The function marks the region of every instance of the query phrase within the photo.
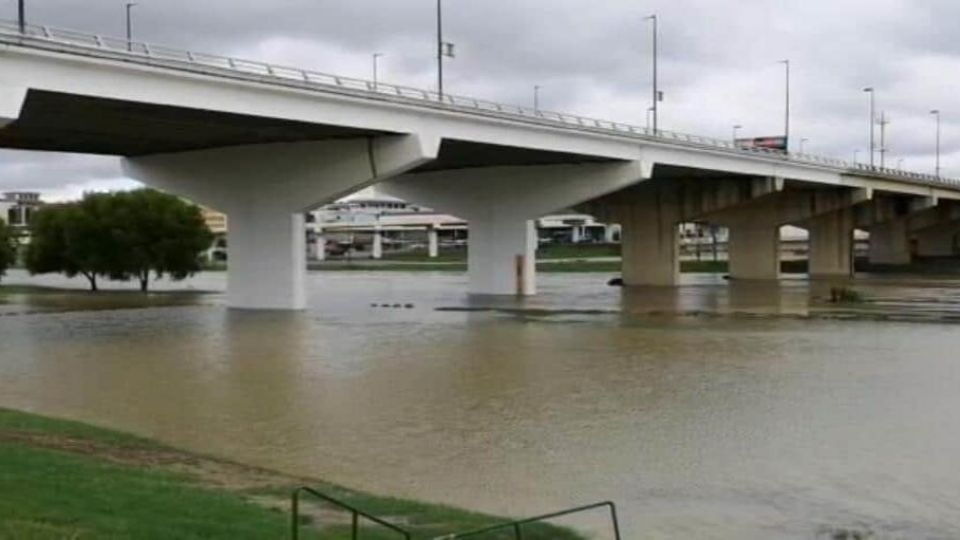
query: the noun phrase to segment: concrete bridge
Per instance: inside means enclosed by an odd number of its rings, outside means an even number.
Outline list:
[[[909,260],[912,237],[922,253],[941,253],[960,226],[960,182],[863,166],[817,156],[738,148],[732,142],[662,131],[655,133],[626,124],[507,105],[283,67],[32,25],[22,35],[13,23],[0,23],[0,148],[121,155],[128,176],[222,211],[230,216],[229,304],[236,308],[303,309],[305,258],[303,212],[374,184],[382,192],[465,218],[470,223],[469,292],[509,296],[535,294],[535,240],[531,220],[556,209],[578,206],[623,226],[623,269],[626,285],[674,285],[679,273],[677,223],[699,220],[730,227],[730,271],[733,278],[775,280],[778,276],[778,228],[789,223],[810,229],[812,275],[851,276],[853,229],[870,229],[874,262],[900,263]]]

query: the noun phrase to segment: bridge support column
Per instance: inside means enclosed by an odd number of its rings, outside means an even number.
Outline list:
[[[960,222],[954,222],[946,224],[932,227],[921,230],[916,233],[917,247],[917,255],[927,257],[948,257],[960,255]]]
[[[761,280],[777,280],[780,276],[780,258],[779,233],[780,225],[763,221],[742,220],[734,222],[728,225],[729,231],[728,248],[730,277],[736,279]]]
[[[640,161],[622,163],[495,167],[434,172],[406,175],[378,185],[378,191],[427,206],[465,219],[469,223],[468,257],[469,293],[482,295],[532,295],[536,292],[535,271],[535,255],[537,240],[533,220],[549,212],[565,208],[620,189],[649,177],[651,168]]]
[[[890,265],[906,265],[912,261],[909,238],[909,224],[907,218],[897,218],[892,220],[877,224],[870,228],[869,259],[871,264]]]
[[[533,220],[513,219],[508,220],[492,219],[483,220],[477,219],[469,221],[468,270],[471,293],[485,295],[510,295],[527,296],[536,294],[536,232]]]
[[[440,139],[415,135],[310,142],[265,144],[146,156],[123,160],[126,174],[153,187],[177,194],[224,212],[229,216],[228,301],[231,308],[297,310],[306,308],[304,289],[306,258],[304,212],[321,204],[335,200],[370,185],[380,179],[401,174],[436,157]]]
[[[378,260],[382,259],[383,255],[383,231],[378,227],[373,231],[372,242],[372,251],[371,255],[373,259]]]
[[[679,253],[679,235],[678,231],[679,211],[676,201],[669,197],[661,190],[643,197],[637,197],[632,205],[614,210],[615,219],[621,224],[622,275],[625,285],[642,286],[671,286],[678,283],[680,274]]]
[[[439,235],[438,230],[435,226],[430,226],[427,231],[428,241],[428,254],[429,258],[437,258],[439,255]]]
[[[808,272],[811,277],[850,277],[854,274],[853,259],[854,216],[851,210],[840,210],[813,219],[806,223],[809,235],[809,267]]]

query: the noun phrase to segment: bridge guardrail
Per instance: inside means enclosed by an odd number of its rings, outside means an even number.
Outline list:
[[[26,25],[22,34],[18,22],[0,20],[0,43],[11,43],[23,46],[53,44],[123,57],[128,60],[154,65],[158,64],[168,67],[186,66],[216,75],[234,74],[254,77],[261,81],[292,84],[318,89],[330,89],[432,105],[468,112],[480,112],[516,120],[562,126],[584,131],[609,133],[663,143],[692,146],[830,168],[849,174],[878,175],[896,180],[935,186],[960,187],[960,181],[932,175],[854,163],[830,157],[760,148],[745,148],[736,145],[733,141],[664,130],[653,131],[647,128],[623,123],[467,97],[381,82],[377,82],[268,63],[192,51],[138,41],[134,41],[42,25]]]

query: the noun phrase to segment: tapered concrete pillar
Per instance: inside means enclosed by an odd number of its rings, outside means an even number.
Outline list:
[[[229,216],[228,273],[228,299],[230,307],[245,309],[279,309],[296,310],[305,308],[304,282],[306,263],[304,212],[363,188],[378,180],[404,173],[436,157],[439,146],[439,138],[407,135],[311,142],[265,144],[156,155],[124,159],[124,168],[127,175],[153,187],[177,194],[225,213]]]
[[[232,211],[228,235],[228,302],[231,307],[243,309],[305,309],[304,278],[306,267],[306,251],[304,229],[304,219],[302,213],[285,214],[260,211],[256,207],[243,211]]]
[[[378,192],[421,204],[465,219],[469,224],[468,255],[469,293],[491,295],[531,295],[535,293],[535,256],[537,241],[534,220],[542,215],[577,204],[639,182],[650,176],[650,165],[637,161],[621,163],[479,168],[405,175],[377,186]]]
[[[613,216],[621,224],[622,275],[625,285],[644,286],[671,286],[678,283],[680,274],[679,253],[679,210],[674,200],[659,191],[652,190],[638,194],[633,202],[627,206],[614,209]]]
[[[779,224],[761,221],[744,220],[728,224],[729,236],[728,243],[729,271],[731,278],[738,279],[761,280],[775,280],[780,278],[780,269]]]
[[[912,261],[909,238],[909,224],[907,218],[897,218],[870,227],[869,254],[869,259],[872,264],[887,265],[906,265]]]
[[[536,294],[535,266],[536,236],[534,222],[530,220],[477,220],[470,221],[468,252],[469,293],[473,294],[486,295],[510,295],[527,296]]]
[[[960,222],[955,222],[920,230],[915,235],[917,242],[917,255],[925,257],[950,257],[960,255]]]
[[[372,244],[372,259],[378,260],[382,259],[383,255],[383,231],[378,227],[373,231]]]
[[[854,274],[853,259],[853,247],[854,219],[852,210],[843,210],[823,215],[805,223],[809,233],[809,275],[813,277],[850,277]]]
[[[437,258],[439,255],[439,238],[438,229],[432,226],[428,228],[427,232],[428,240],[428,254],[429,258]]]

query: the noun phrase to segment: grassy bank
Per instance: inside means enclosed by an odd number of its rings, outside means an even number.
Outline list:
[[[440,506],[371,495],[312,479],[300,478],[184,452],[144,439],[79,423],[63,421],[0,408],[0,539],[20,540],[75,539],[274,539],[288,537],[288,495],[294,488],[305,484],[411,529],[418,540],[504,521],[498,518]],[[305,504],[302,538],[348,539],[349,517],[330,508]],[[581,538],[567,530],[545,525],[525,530],[525,538],[562,540]],[[370,540],[391,538],[376,528],[364,529],[363,538]]]

